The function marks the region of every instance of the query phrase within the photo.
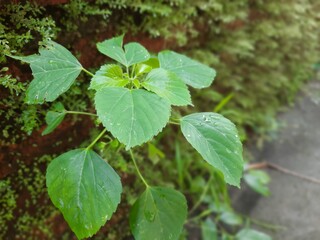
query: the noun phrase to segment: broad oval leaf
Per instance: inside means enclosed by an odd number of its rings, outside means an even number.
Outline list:
[[[206,112],[202,113],[197,113],[185,116],[181,120],[181,129],[183,134],[188,141],[200,154],[208,163],[223,173],[226,182],[232,185],[239,187],[243,169],[242,146],[235,126],[231,121],[219,114]]]
[[[136,240],[148,240],[152,239],[163,240],[174,240],[179,238],[185,220],[187,216],[187,203],[185,197],[179,192],[171,188],[157,187],[148,187],[146,190],[138,199],[134,204],[130,212],[130,228]]]
[[[109,164],[103,160],[100,156],[91,150],[83,149],[76,149],[63,154],[54,159],[48,166],[46,177],[46,182],[49,195],[53,203],[62,213],[69,226],[79,239],[90,237],[98,231],[100,227],[104,225],[111,217],[120,201],[120,197],[122,190],[121,182],[119,177]]]
[[[204,88],[210,86],[214,79],[216,75],[215,70],[203,64],[185,56],[177,53],[173,51],[166,50],[159,53],[158,57],[159,59],[161,69],[162,68],[173,72],[179,77],[187,84],[195,88]]]
[[[95,74],[91,81],[89,89],[99,90],[100,89],[104,87],[116,86],[123,87],[129,83],[129,80],[123,78],[123,72],[120,66],[113,64],[106,64],[108,65],[103,65]]]
[[[191,106],[191,99],[189,91],[185,83],[175,74],[171,72],[161,68],[157,68],[152,70],[147,76],[145,81],[143,82],[143,86],[147,89],[156,93],[160,96],[170,101],[172,105],[182,106],[190,104]]]
[[[60,95],[68,90],[80,73],[82,69],[81,65],[75,57],[65,48],[59,44],[52,41],[51,40],[46,47],[39,50],[40,55],[34,55],[23,57],[13,57],[16,59],[30,63],[30,65],[34,78],[30,84],[26,92],[26,97],[25,101],[30,104],[33,104],[53,101]]]
[[[122,49],[124,35],[122,35],[117,37],[103,41],[104,42],[97,43],[97,47],[100,52],[115,60],[124,65],[127,67],[131,66],[137,63],[143,62],[149,59],[150,58],[150,54],[148,52],[143,46],[138,43],[133,42],[125,45],[123,50],[123,47]]]
[[[151,139],[151,138],[159,133],[169,120],[171,108],[169,102],[153,93],[140,89],[135,89],[131,90],[126,88],[114,87],[107,87],[109,88],[104,88],[98,91],[95,96],[95,104],[98,116],[102,122],[102,123],[118,140],[126,145],[126,149],[128,149],[141,144]]]

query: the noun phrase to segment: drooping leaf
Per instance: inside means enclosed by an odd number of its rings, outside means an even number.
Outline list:
[[[270,193],[269,189],[267,185],[270,181],[270,178],[267,173],[264,172],[259,170],[250,170],[249,172],[244,175],[244,179],[247,184],[255,191],[263,195],[264,196],[268,196]]]
[[[76,149],[63,154],[54,159],[48,166],[46,177],[46,181],[49,195],[53,203],[62,213],[69,226],[79,239],[90,237],[98,231],[100,227],[104,225],[111,217],[120,201],[120,197],[122,190],[120,179],[117,174],[108,163],[104,161],[101,157],[91,150],[83,149]]]
[[[242,218],[238,215],[230,211],[226,211],[222,213],[220,217],[220,220],[225,223],[229,225],[241,225],[242,223]]]
[[[147,76],[145,81],[143,82],[143,86],[147,89],[156,93],[160,96],[170,101],[172,105],[182,106],[186,105],[191,104],[191,99],[190,94],[186,85],[177,75],[171,72],[161,68],[157,68],[152,70]]]
[[[112,86],[119,87],[123,87],[129,83],[128,79],[123,78],[123,72],[120,66],[113,64],[109,64],[107,65],[103,65],[95,74],[91,81],[89,89],[90,89],[98,90],[104,87],[108,87]]]
[[[185,197],[179,192],[169,188],[157,187],[148,187],[144,193],[140,196],[133,206],[130,213],[130,228],[136,240],[148,240],[152,239],[165,240],[174,240],[178,239],[187,215],[187,205]]]
[[[235,237],[235,240],[272,240],[272,238],[266,234],[253,229],[243,229],[237,233]]]
[[[123,39],[124,35],[122,35],[117,37],[103,41],[104,42],[97,43],[97,47],[100,52],[117,61],[127,67],[131,66],[137,63],[143,62],[149,59],[150,58],[150,54],[148,52],[143,46],[138,43],[130,43],[125,45],[123,50],[122,44],[123,46]]]
[[[34,55],[23,57],[13,57],[16,59],[30,63],[30,65],[34,78],[30,84],[26,92],[26,97],[25,101],[30,104],[33,104],[53,101],[60,95],[68,90],[80,73],[82,69],[81,65],[75,57],[65,48],[59,44],[52,41],[45,47],[39,50],[40,55]]]
[[[218,235],[217,228],[214,222],[209,218],[206,219],[206,220],[202,222],[201,226],[202,240],[216,240],[218,239]]]
[[[103,124],[118,140],[126,145],[126,149],[128,149],[141,144],[151,139],[151,138],[159,133],[169,120],[170,114],[170,106],[169,102],[153,93],[140,89],[135,89],[131,90],[126,88],[112,87],[104,88],[98,91],[95,96],[95,104],[98,115]]]
[[[232,122],[221,115],[216,113],[210,113],[206,112],[204,113],[197,113],[185,116],[181,120],[181,129],[183,134],[188,141],[201,155],[208,163],[223,173],[226,182],[232,185],[239,186],[240,184],[240,179],[242,175],[243,168],[242,147],[235,125]]]
[[[158,57],[159,59],[161,69],[162,68],[173,72],[187,84],[195,88],[204,88],[210,86],[214,79],[216,74],[215,70],[205,65],[183,55],[179,54],[175,52],[166,50],[159,53]]]

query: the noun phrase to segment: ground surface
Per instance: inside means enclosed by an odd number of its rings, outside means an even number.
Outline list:
[[[250,216],[256,219],[269,223],[281,226],[285,229],[275,231],[263,229],[264,232],[268,232],[275,240],[316,240],[320,239],[320,185],[306,181],[272,170],[268,170],[272,180],[270,184],[271,196],[267,198],[260,198],[255,202],[247,199],[247,203],[251,204]],[[320,81],[313,81],[302,91],[295,104],[291,109],[280,116],[280,122],[284,125],[279,133],[275,141],[266,145],[260,155],[261,161],[268,161],[284,167],[307,176],[320,179]]]

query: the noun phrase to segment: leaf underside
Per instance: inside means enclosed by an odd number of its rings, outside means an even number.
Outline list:
[[[126,88],[114,87],[107,87],[97,91],[95,98],[95,104],[98,116],[102,123],[118,140],[126,145],[126,149],[128,149],[141,144],[149,140],[163,129],[169,120],[171,108],[169,102],[153,93],[140,89],[135,89],[131,90]]]
[[[243,169],[242,146],[241,142],[238,136],[237,130],[235,126],[232,122],[221,115],[216,113],[211,113],[205,112],[203,113],[197,113],[185,116],[181,120],[181,129],[183,134],[187,140],[200,154],[208,163],[223,173],[226,182],[232,185],[239,187]]]
[[[132,208],[130,214],[130,227],[135,239],[140,240],[150,240],[148,239],[166,240],[170,239],[174,240],[179,238],[185,220],[187,215],[187,205],[185,197],[179,192],[169,188],[159,187],[148,187],[135,203]]]
[[[46,177],[46,182],[49,195],[53,203],[62,213],[69,226],[79,239],[90,237],[98,231],[100,227],[104,225],[110,218],[120,202],[120,197],[122,190],[120,179],[117,174],[108,163],[104,161],[101,157],[91,150],[81,149],[76,149],[63,154],[54,159],[48,166]]]

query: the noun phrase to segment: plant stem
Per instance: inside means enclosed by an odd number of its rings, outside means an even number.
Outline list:
[[[202,212],[198,215],[194,217],[187,220],[187,222],[197,221],[198,220],[206,216],[210,215],[213,211],[214,210],[208,209]]]
[[[94,76],[94,74],[87,70],[88,69],[82,68],[82,70],[92,77]]]
[[[171,121],[169,121],[170,124],[179,125],[181,124]]]
[[[72,114],[86,115],[93,116],[98,116],[95,114],[86,112],[72,111],[65,111],[65,113]]]
[[[97,137],[90,145],[86,148],[87,150],[93,147],[96,142],[100,139],[107,130],[106,127]]]
[[[132,159],[137,172],[140,178],[146,186],[148,189],[149,185],[148,184],[142,175],[138,167],[133,154],[132,150],[130,148],[130,154]]]
[[[192,208],[189,212],[189,214],[190,214],[195,211],[202,202],[208,190],[211,183],[212,177],[212,176],[211,174],[204,189],[203,190],[201,195],[199,199]]]

